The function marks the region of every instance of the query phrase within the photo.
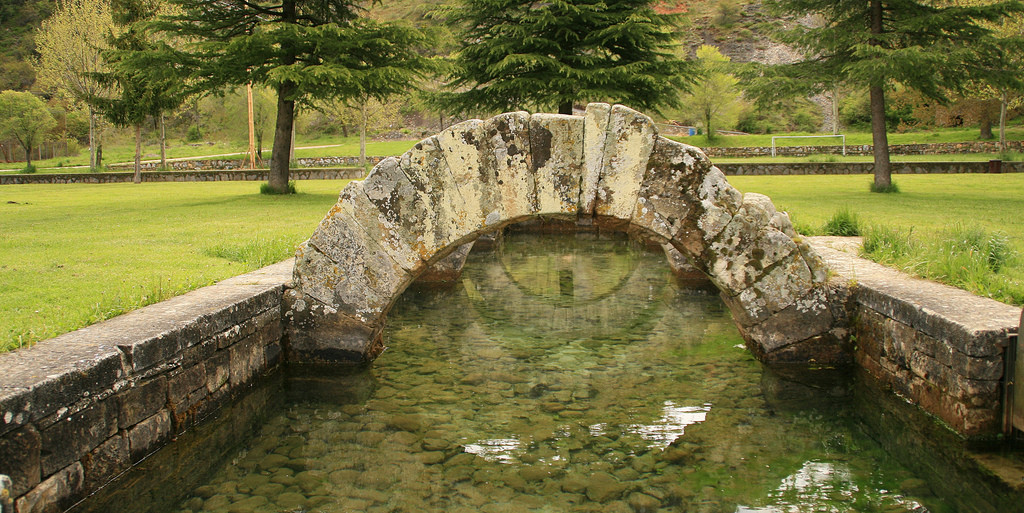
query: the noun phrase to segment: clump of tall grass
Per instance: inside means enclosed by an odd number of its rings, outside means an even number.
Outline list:
[[[240,245],[220,245],[208,247],[203,250],[205,255],[217,258],[223,258],[227,260],[244,264],[251,269],[255,269],[276,263],[294,255],[295,247],[289,239],[283,237],[273,238],[261,237],[257,235],[255,239]]]
[[[999,300],[1019,304],[1024,297],[1019,284],[1000,272],[1014,263],[1017,257],[1010,244],[1009,237],[1001,232],[989,232],[981,228],[956,225],[947,231],[929,237],[913,238],[913,229],[906,230],[875,225],[866,231],[862,251],[865,256],[877,262],[893,266],[905,271]]]
[[[880,186],[872,182],[870,185],[870,191],[874,193],[899,193],[900,189],[895,181],[891,181],[889,185],[885,186]]]
[[[916,252],[916,246],[913,240],[913,227],[905,231],[899,228],[894,228],[886,226],[872,226],[866,230],[861,251],[873,260],[883,263],[894,263]]]
[[[285,194],[284,192],[278,192],[271,188],[270,183],[262,183],[260,186],[260,193],[264,195]],[[296,187],[295,181],[289,181],[287,187],[287,194],[294,194],[297,192]]]
[[[860,222],[858,216],[848,208],[844,207],[836,212],[827,220],[821,231],[826,235],[837,236],[857,236],[861,235]]]

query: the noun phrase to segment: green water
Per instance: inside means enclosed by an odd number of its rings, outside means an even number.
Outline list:
[[[953,511],[932,490],[942,488],[916,476],[865,435],[849,397],[850,387],[825,375],[810,386],[796,385],[769,373],[748,353],[719,298],[676,287],[662,254],[640,251],[621,239],[601,239],[591,235],[547,236],[508,236],[499,252],[471,254],[460,282],[446,291],[411,289],[394,305],[384,337],[388,348],[370,368],[341,374],[296,367],[273,378],[205,427],[194,430],[81,507],[79,511],[228,512],[655,512],[854,512]]]

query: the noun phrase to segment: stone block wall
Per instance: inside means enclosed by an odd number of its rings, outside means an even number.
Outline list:
[[[998,143],[994,141],[978,141],[974,142],[911,144],[897,144],[889,145],[890,153],[896,155],[928,155],[951,154],[980,153],[1000,153]],[[769,145],[762,147],[716,147],[702,148],[709,157],[763,157],[772,155],[772,149]],[[777,146],[775,150],[777,156],[803,156],[819,154],[843,154],[843,147],[839,145],[804,145],[802,146]],[[846,155],[869,156],[873,154],[873,145],[846,145]],[[1024,151],[1024,141],[1007,141],[1006,151]]]
[[[290,281],[291,260],[234,278],[14,352],[0,354],[0,473],[11,477],[10,493],[18,513],[63,511],[163,445],[167,441],[231,399],[235,393],[281,362],[281,299],[284,285]]]
[[[856,346],[854,357],[859,366],[886,387],[940,419],[960,434],[969,437],[984,437],[999,434],[1002,422],[1002,380],[1004,372],[1004,352],[1010,334],[1018,331],[1021,315],[1021,309],[944,285],[910,277],[894,270],[830,247],[827,238],[811,238],[811,244],[840,278],[847,281],[851,292],[847,306],[851,313],[851,330]]]
[[[208,170],[206,171],[185,171],[145,172],[140,175],[143,182],[194,182],[217,181],[268,181],[268,170]],[[27,184],[116,183],[128,183],[133,181],[133,172],[111,172],[104,173],[26,174],[0,175],[0,185]],[[366,174],[362,168],[307,168],[291,170],[288,177],[293,180],[319,180],[360,179]]]
[[[234,159],[188,159],[167,161],[167,165],[173,170],[236,170],[247,169],[249,163],[248,159],[236,158]],[[300,169],[304,167],[323,167],[356,166],[360,165],[360,157],[342,156],[334,156],[332,157],[318,157],[300,158],[296,160]],[[139,165],[144,170],[157,170],[160,166],[159,162],[147,161]],[[112,169],[127,170],[134,170],[134,163],[130,164],[119,164],[108,166]],[[380,156],[366,156],[367,163],[375,164],[386,158]]]
[[[863,163],[735,163],[717,164],[726,175],[733,176],[807,175],[830,175],[871,174],[875,171],[871,162]],[[991,173],[990,162],[898,162],[892,164],[892,173],[897,174],[946,174]],[[999,169],[1001,173],[1024,173],[1024,162],[1000,162]]]

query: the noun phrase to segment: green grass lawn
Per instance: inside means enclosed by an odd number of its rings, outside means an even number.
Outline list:
[[[948,283],[1009,303],[1024,304],[1024,204],[1024,174],[972,174],[968,175],[898,175],[893,178],[901,192],[897,194],[868,193],[871,175],[811,176],[731,176],[728,181],[742,191],[763,193],[771,197],[777,208],[788,212],[798,230],[803,233],[820,234],[823,226],[838,210],[847,209],[857,215],[861,227],[869,234],[873,230],[897,230],[899,235],[910,240],[915,249],[894,259],[883,254],[878,256],[881,261],[909,272]],[[954,261],[948,246],[971,231],[982,231],[987,238],[1005,236],[1009,257],[999,272],[982,275],[965,263]]]
[[[301,181],[296,196],[262,196],[257,182],[162,183],[82,185],[21,185],[0,187],[0,340],[0,349],[8,349],[46,338],[290,257],[296,244],[308,238],[347,181]],[[902,193],[890,195],[868,193],[870,175],[729,177],[741,191],[767,193],[803,232],[816,232],[837,211],[846,207],[857,214],[863,226],[880,225],[902,229],[916,239],[942,234],[957,224],[1006,234],[1008,247],[1014,254],[998,275],[1018,291],[1017,302],[1024,302],[1024,199],[1024,174],[980,175],[911,175],[895,177]]]
[[[299,181],[299,194],[286,196],[260,196],[258,182],[157,183],[86,185],[28,185],[0,187],[0,321],[0,350],[61,334],[147,304],[291,257],[296,245],[310,236],[321,218],[337,200],[338,194],[347,181]]]

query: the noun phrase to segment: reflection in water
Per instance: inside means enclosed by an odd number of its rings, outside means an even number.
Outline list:
[[[583,235],[555,237],[509,236],[501,253],[471,255],[460,285],[444,291],[416,289],[400,298],[390,316],[385,336],[389,348],[371,367],[339,377],[294,369],[281,386],[286,400],[265,423],[244,428],[259,433],[224,451],[229,457],[194,470],[195,479],[176,479],[160,492],[139,491],[126,501],[126,490],[117,486],[79,511],[176,513],[387,512],[600,512],[841,511],[913,511],[918,501],[942,505],[924,486],[913,487],[923,495],[910,500],[894,491],[915,478],[856,428],[847,399],[827,396],[809,405],[793,401],[791,389],[772,381],[745,348],[720,299],[677,289],[661,255],[631,250],[625,242]],[[146,462],[152,469],[178,465],[159,463],[160,455]],[[159,498],[141,508],[135,496]]]
[[[467,443],[463,445],[464,452],[478,455],[489,461],[493,462],[512,463],[513,459],[512,452],[521,448],[521,444],[519,440],[514,438],[508,439],[496,439],[482,440],[475,443]]]
[[[863,490],[856,484],[853,473],[847,464],[833,462],[807,461],[797,472],[783,479],[778,488],[769,494],[765,501],[772,505],[759,507],[738,506],[737,513],[771,513],[834,512],[849,511],[851,507],[859,507],[861,511],[868,510],[867,504],[880,502],[886,490]],[[890,495],[887,499],[892,507],[904,511],[927,512],[921,504],[898,495]]]
[[[712,406],[709,402],[701,406],[678,406],[672,401],[665,401],[662,416],[655,423],[646,425],[636,424],[629,426],[631,432],[638,434],[647,441],[652,442],[647,447],[660,449],[664,449],[677,439],[684,434],[685,427],[705,420]]]

